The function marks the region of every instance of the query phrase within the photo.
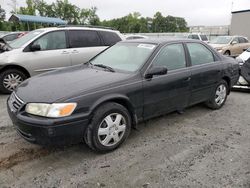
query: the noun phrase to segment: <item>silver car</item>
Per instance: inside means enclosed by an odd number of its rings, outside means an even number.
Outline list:
[[[5,93],[9,93],[15,89],[21,82],[30,77],[44,72],[75,65],[89,61],[93,57],[108,47],[124,39],[123,35],[118,31],[100,28],[78,27],[59,27],[57,28],[46,28],[35,30],[16,40],[2,47],[2,53],[0,53],[0,92]]]

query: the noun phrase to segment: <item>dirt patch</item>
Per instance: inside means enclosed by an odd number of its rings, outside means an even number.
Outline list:
[[[49,154],[51,152],[47,149],[43,148],[38,150],[36,149],[22,149],[14,154],[8,157],[1,159],[0,164],[0,170],[5,169],[7,169],[13,167],[13,166],[26,161],[40,158],[45,156]]]

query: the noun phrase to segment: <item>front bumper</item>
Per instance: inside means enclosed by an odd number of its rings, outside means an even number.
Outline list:
[[[9,115],[19,135],[29,142],[38,144],[43,145],[67,145],[77,143],[83,141],[83,136],[89,122],[87,118],[83,118],[79,116],[75,117],[69,117],[61,119],[42,118],[34,116],[28,116],[23,113],[15,113],[10,110],[9,105],[7,105]]]

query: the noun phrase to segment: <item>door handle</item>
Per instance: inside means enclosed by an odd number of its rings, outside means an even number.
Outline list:
[[[69,52],[67,51],[62,51],[61,55],[62,54],[69,54]]]
[[[75,50],[73,50],[72,53],[77,54],[75,53],[79,53],[79,51]]]

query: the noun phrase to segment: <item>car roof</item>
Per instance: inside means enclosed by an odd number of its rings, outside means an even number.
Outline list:
[[[64,26],[66,27],[54,27],[42,28],[38,30],[50,31],[63,30],[93,30],[97,31],[95,30],[102,31],[116,32],[120,32],[118,30],[114,30],[106,28],[90,27],[83,27],[85,26],[79,27],[75,26],[74,28],[74,26],[70,27],[66,26],[68,27]]]
[[[122,41],[118,43],[146,43],[150,44],[163,45],[168,43],[179,42],[191,42],[202,43],[202,41],[192,39],[188,39],[184,38],[186,39],[181,38],[183,39],[173,38],[162,38],[156,39],[151,38],[147,39],[142,39],[128,40]]]

